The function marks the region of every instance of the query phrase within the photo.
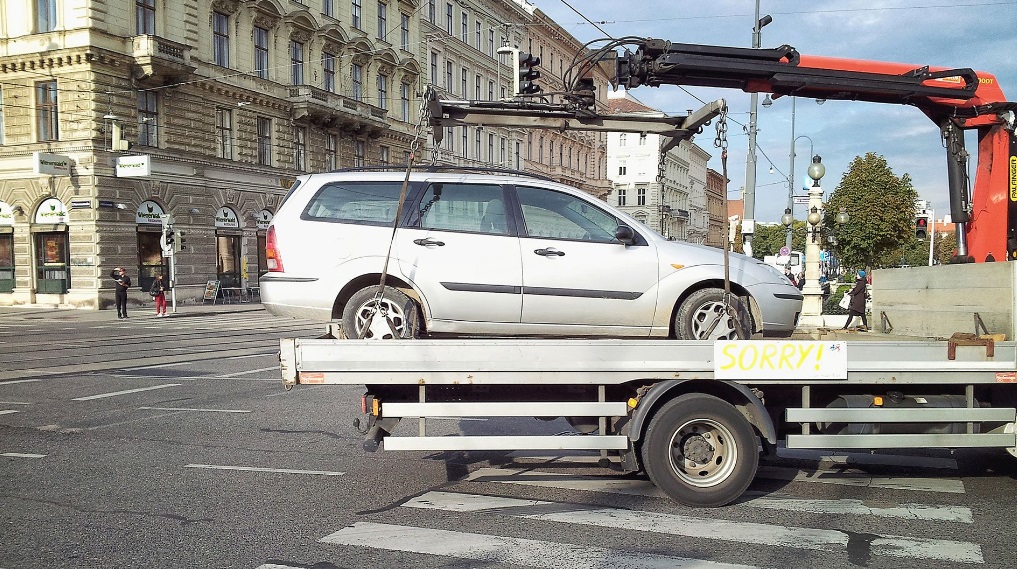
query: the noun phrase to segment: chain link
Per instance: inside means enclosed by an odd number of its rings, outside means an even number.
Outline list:
[[[722,155],[726,155],[728,146],[727,132],[728,128],[727,119],[727,109],[726,105],[721,110],[716,125],[716,136],[714,142],[714,146],[722,150]]]

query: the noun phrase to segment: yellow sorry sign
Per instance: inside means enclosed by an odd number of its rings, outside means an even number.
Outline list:
[[[736,380],[751,379],[847,379],[847,344],[842,341],[810,341],[750,340],[717,342],[714,346],[714,368],[715,378]]]

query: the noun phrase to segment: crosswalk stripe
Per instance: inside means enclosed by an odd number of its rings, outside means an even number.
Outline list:
[[[738,505],[743,506],[799,512],[860,515],[869,515],[881,517],[973,523],[972,511],[967,507],[918,504],[897,504],[885,507],[869,506],[860,500],[844,499],[834,500],[802,499],[771,493],[747,492]],[[637,480],[607,476],[582,476],[517,469],[481,468],[469,474],[468,481],[510,484],[538,487],[599,492],[639,496],[664,497],[663,493],[647,480]]]
[[[324,543],[367,547],[377,549],[454,557],[462,559],[552,569],[587,569],[591,567],[621,567],[633,569],[753,569],[749,566],[596,547],[527,539],[358,521],[352,526],[342,529],[319,540]]]
[[[89,396],[74,398],[73,401],[86,401],[117,396],[142,392],[170,387],[180,386],[182,384],[171,383],[173,384],[165,384],[141,388],[132,389],[100,394]]]
[[[0,410],[0,415],[11,414],[17,413],[19,411],[15,410]]]
[[[293,469],[282,469],[258,467],[227,466],[221,465],[193,464],[187,464],[184,468],[195,468],[204,469],[260,472],[290,474],[322,475],[325,476],[343,476],[345,472],[305,470]]]
[[[952,478],[892,477],[876,477],[864,472],[852,469],[818,470],[804,470],[787,467],[763,466],[757,470],[757,477],[790,481],[823,483],[874,488],[964,494],[965,490],[962,480]]]
[[[9,452],[4,453],[0,453],[0,456],[18,458],[43,458],[47,455],[39,454],[21,453]]]
[[[654,512],[492,496],[432,491],[403,503],[403,507],[458,512],[491,512],[527,519],[659,533],[753,544],[835,552],[847,552],[852,536],[842,531],[785,526],[713,519]],[[983,563],[981,548],[976,544],[961,541],[876,535],[867,540],[872,554],[890,556],[973,563]]]

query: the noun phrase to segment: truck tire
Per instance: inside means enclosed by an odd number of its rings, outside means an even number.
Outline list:
[[[724,302],[724,290],[717,288],[704,288],[693,293],[682,302],[675,316],[674,329],[676,338],[682,340],[715,340],[720,339],[729,340],[748,339],[752,333],[751,317],[740,299],[732,294],[731,300],[734,311],[734,318],[727,314],[727,308]],[[736,325],[735,318],[739,319],[741,326]],[[707,333],[715,321],[712,332]]]
[[[418,309],[414,301],[397,288],[385,287],[379,309],[381,318],[372,320],[376,304],[376,299],[379,287],[375,285],[364,288],[354,293],[344,307],[342,315],[342,328],[346,337],[353,339],[360,338],[361,329],[366,325],[370,327],[363,338],[380,339],[405,338],[415,338]],[[387,325],[385,318],[391,321],[395,334]]]
[[[692,393],[682,395],[668,402],[655,412],[643,439],[641,454],[643,465],[652,482],[670,497],[683,504],[696,507],[717,507],[725,505],[738,498],[754,479],[759,461],[758,441],[748,420],[732,405],[712,395]]]

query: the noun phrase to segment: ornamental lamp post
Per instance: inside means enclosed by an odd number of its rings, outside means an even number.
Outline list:
[[[807,218],[809,229],[805,252],[806,258],[805,284],[803,288],[804,300],[800,324],[817,327],[824,325],[822,314],[822,290],[819,283],[820,271],[820,225],[822,220],[823,200],[824,193],[819,181],[825,175],[826,167],[822,164],[820,155],[814,155],[808,170],[808,176],[813,180],[813,184],[809,191],[809,212]]]

